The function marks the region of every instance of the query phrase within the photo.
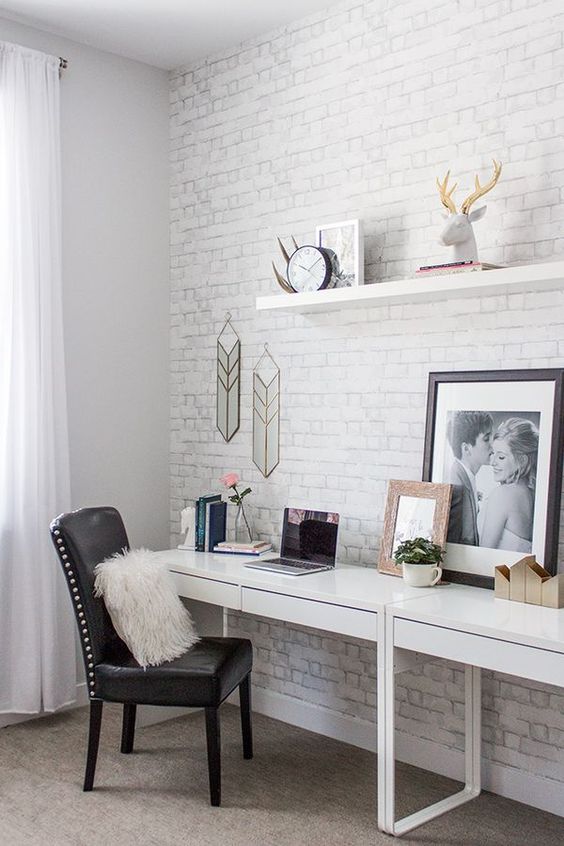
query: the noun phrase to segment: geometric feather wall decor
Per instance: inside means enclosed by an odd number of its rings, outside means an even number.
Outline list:
[[[216,415],[217,427],[225,440],[228,443],[240,427],[240,339],[231,324],[231,314],[227,312],[225,324],[217,339],[217,386]]]
[[[279,450],[280,383],[280,370],[268,350],[268,344],[265,343],[263,352],[253,372],[253,461],[265,477],[269,476],[278,464],[280,459]]]

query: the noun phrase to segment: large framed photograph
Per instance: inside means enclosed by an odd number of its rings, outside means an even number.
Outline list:
[[[402,567],[395,562],[394,555],[397,548],[403,541],[421,537],[428,539],[444,547],[447,533],[451,496],[451,486],[447,484],[434,484],[422,482],[391,480],[388,485],[388,491],[382,540],[378,567],[379,571],[398,576],[402,576]]]
[[[429,373],[423,480],[453,484],[447,540],[447,552],[443,568],[444,577],[453,581],[493,588],[494,568],[502,564],[511,565],[525,554],[534,554],[540,564],[552,574],[556,573],[562,478],[563,396],[564,369]]]
[[[336,254],[340,268],[340,274],[336,287],[354,287],[364,284],[364,249],[362,231],[362,222],[357,219],[342,222],[316,226],[316,245],[332,250]]]

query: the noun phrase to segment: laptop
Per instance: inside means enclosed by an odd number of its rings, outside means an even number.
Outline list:
[[[248,563],[243,566],[249,568],[296,576],[334,569],[335,565],[339,516],[339,513],[286,508],[284,514],[280,557],[255,563]]]

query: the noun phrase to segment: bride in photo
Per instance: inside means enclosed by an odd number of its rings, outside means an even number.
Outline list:
[[[480,530],[480,546],[490,548],[530,553],[532,548],[532,537],[537,460],[539,435],[537,427],[530,421],[522,418],[512,417],[500,423],[493,437],[493,453],[490,459],[490,464],[496,485],[484,504]]]

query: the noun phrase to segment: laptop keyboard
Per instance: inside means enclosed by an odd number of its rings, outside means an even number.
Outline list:
[[[274,563],[301,569],[306,570],[314,570],[318,569],[324,565],[318,563],[284,558],[279,558],[277,559],[271,560],[267,563]]]

